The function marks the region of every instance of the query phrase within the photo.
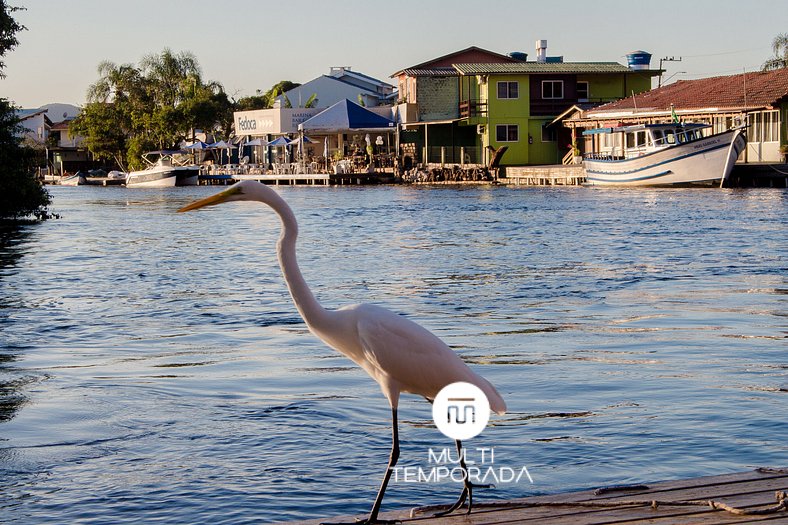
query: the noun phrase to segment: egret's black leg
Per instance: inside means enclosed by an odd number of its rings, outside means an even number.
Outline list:
[[[464,474],[464,485],[463,490],[456,502],[446,510],[434,514],[433,517],[439,517],[447,515],[462,507],[466,500],[468,501],[468,509],[466,513],[467,514],[471,513],[473,502],[473,488],[489,488],[493,485],[480,485],[474,484],[470,481],[467,466],[462,451],[462,445],[460,440],[456,440],[456,444],[460,465]]]
[[[368,519],[365,523],[380,523],[378,519],[378,515],[387,486],[391,476],[393,468],[396,464],[400,455],[398,431],[397,409],[392,407],[392,446],[389,460],[385,474]]]
[[[350,524],[335,524],[325,523],[320,525],[367,525],[393,523],[400,523],[396,520],[379,520],[378,516],[384,495],[391,476],[393,469],[397,462],[400,454],[398,432],[397,409],[392,407],[392,446],[389,460],[385,474],[381,484],[376,498],[368,518],[363,520],[358,520],[354,523]]]

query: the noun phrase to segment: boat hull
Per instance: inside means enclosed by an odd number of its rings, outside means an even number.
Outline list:
[[[84,175],[78,174],[69,177],[61,178],[59,184],[63,186],[70,186],[87,185],[87,179]]]
[[[588,185],[633,186],[707,185],[718,184],[726,179],[732,170],[736,160],[747,144],[741,129],[728,131],[633,158],[621,160],[589,159],[583,160]]]
[[[199,184],[199,166],[181,166],[177,167],[176,178],[176,186],[195,186]]]
[[[156,167],[151,169],[129,172],[126,181],[126,187],[145,187],[149,188],[156,187],[174,187],[176,184],[176,177],[177,173],[175,168],[171,167],[166,168]]]

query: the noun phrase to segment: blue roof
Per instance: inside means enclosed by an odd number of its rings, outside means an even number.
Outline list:
[[[394,128],[394,122],[371,111],[345,98],[300,124],[304,130],[320,130],[327,131],[348,130],[383,129]]]

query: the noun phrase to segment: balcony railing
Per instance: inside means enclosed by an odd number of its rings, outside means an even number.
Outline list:
[[[479,100],[464,100],[460,102],[459,106],[460,118],[487,117],[487,102]]]

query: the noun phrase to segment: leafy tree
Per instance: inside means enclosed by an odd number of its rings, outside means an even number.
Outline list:
[[[15,34],[27,28],[21,25],[12,17],[12,13],[24,9],[18,7],[8,6],[4,0],[0,0],[0,78],[5,78],[4,68],[6,64],[1,60],[7,52],[14,49],[19,43]]]
[[[317,106],[318,102],[318,98],[317,93],[313,93],[303,106],[305,108],[312,108]]]
[[[88,101],[82,114],[69,125],[72,132],[85,136],[88,149],[97,157],[114,158],[122,168],[125,163],[132,169],[141,166],[141,154],[151,150],[175,148],[186,138],[193,135],[195,129],[213,130],[219,128],[228,136],[232,120],[232,106],[220,83],[203,81],[199,65],[194,55],[188,52],[175,53],[167,48],[160,53],[145,55],[138,66],[129,64],[117,65],[111,62],[102,62],[98,67],[99,79],[88,89]]]
[[[235,103],[236,110],[241,111],[264,109],[270,108],[267,96],[263,95],[262,96],[258,90],[258,95],[243,97]]]
[[[788,67],[788,33],[782,33],[773,38],[772,47],[774,53],[774,57],[766,61],[762,66],[762,70],[766,71],[779,69]]]
[[[17,109],[8,99],[0,98],[0,218],[9,219],[19,219],[33,215],[41,220],[49,217],[47,207],[50,202],[50,196],[33,176],[35,152],[31,148],[23,146],[21,140],[22,129],[17,113]],[[4,0],[0,0],[0,78],[4,78],[4,64],[1,60],[7,52],[15,48],[18,44],[15,34],[25,28],[16,22],[11,15],[22,8],[8,6]]]
[[[85,105],[78,118],[71,122],[69,126],[70,133],[83,136],[85,140],[85,145],[97,159],[113,159],[116,164],[125,170],[125,157],[128,145],[128,133],[130,126],[123,124],[125,115],[119,110],[117,105],[103,102],[93,102]]]
[[[293,108],[292,103],[284,93],[300,86],[300,84],[285,80],[277,83],[264,93],[259,90],[255,96],[244,97],[238,100],[235,105],[235,109],[239,111],[262,109],[269,109],[273,107],[275,102],[278,97],[283,96],[283,107],[288,108]],[[317,94],[315,93],[304,103],[303,107],[307,108],[312,107],[317,104]]]
[[[269,108],[273,107],[276,98],[288,91],[289,91],[301,85],[290,81],[280,81],[267,91],[264,95],[267,99],[267,107]],[[292,107],[292,105],[288,99],[284,96],[284,107]]]

